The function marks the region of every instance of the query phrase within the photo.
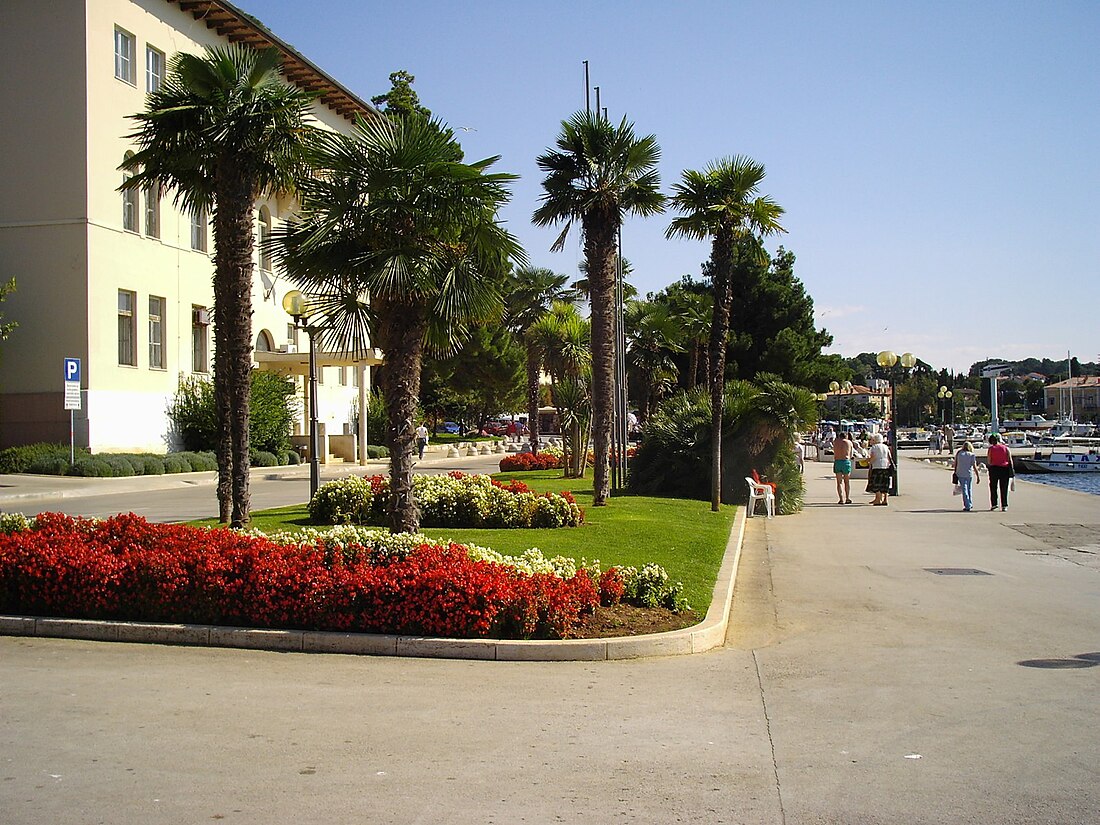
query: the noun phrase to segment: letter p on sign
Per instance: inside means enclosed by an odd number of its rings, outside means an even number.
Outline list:
[[[80,371],[80,359],[76,358],[64,358],[64,381],[69,382],[75,381],[78,382],[81,380]]]

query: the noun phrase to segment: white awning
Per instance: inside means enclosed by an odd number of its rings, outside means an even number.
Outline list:
[[[254,351],[254,357],[259,369],[277,372],[288,375],[300,375],[307,376],[309,372],[309,349],[303,352],[288,352]],[[316,352],[316,362],[319,369],[323,367],[374,366],[382,364],[384,360],[382,350],[373,348],[360,353]]]

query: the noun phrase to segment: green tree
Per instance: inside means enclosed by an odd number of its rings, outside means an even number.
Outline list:
[[[430,118],[432,112],[420,104],[419,98],[412,85],[415,81],[415,77],[405,70],[399,70],[388,75],[392,87],[388,92],[371,97],[371,102],[376,106],[383,107],[382,111],[389,116],[404,116],[415,114]]]
[[[631,301],[626,306],[624,313],[624,324],[627,346],[627,364],[630,375],[638,389],[638,406],[643,421],[648,418],[651,407],[675,385],[677,376],[676,366],[672,356],[682,350],[680,330],[677,321],[666,306],[660,303],[641,301]]]
[[[540,205],[533,214],[534,224],[542,226],[566,224],[555,246],[561,248],[573,220],[580,220],[583,229],[585,261],[590,288],[592,338],[592,391],[594,466],[594,506],[604,506],[610,493],[610,454],[613,408],[614,342],[614,299],[618,236],[624,214],[653,215],[663,211],[665,199],[659,190],[659,147],[654,135],[638,139],[626,118],[616,127],[601,113],[580,112],[564,123],[555,148],[537,158],[538,167],[546,173]]]
[[[425,411],[440,414],[482,427],[490,416],[519,407],[524,402],[524,349],[506,327],[479,325],[471,329],[470,336],[456,353],[442,359],[425,359],[422,371],[420,401]]]
[[[360,351],[371,341],[386,353],[387,368],[382,371],[382,387],[387,407],[387,442],[391,463],[390,528],[395,532],[414,532],[420,523],[412,486],[414,435],[423,353],[427,343],[437,351],[455,347],[468,336],[470,325],[500,318],[503,280],[513,261],[523,264],[525,256],[516,239],[499,225],[496,211],[506,202],[513,175],[489,172],[497,157],[466,165],[455,160],[455,143],[442,123],[415,114],[400,118],[359,119],[350,136],[324,132],[316,140],[312,161],[321,174],[303,183],[301,219],[278,232],[279,257],[290,274],[309,295],[325,341],[346,351]]]
[[[141,148],[121,166],[132,174],[121,188],[167,188],[175,192],[175,201],[191,212],[211,211],[214,216],[214,387],[219,435],[216,449],[219,477],[217,488],[220,520],[240,528],[250,519],[249,476],[249,401],[252,349],[253,212],[257,199],[267,192],[291,192],[302,175],[305,141],[310,130],[305,120],[312,96],[288,85],[279,74],[280,56],[276,48],[261,51],[240,45],[208,50],[204,55],[181,53],[173,57],[161,88],[147,96],[145,111],[132,116],[139,126],[131,138]]]
[[[10,294],[16,290],[16,282],[15,278],[11,278],[7,283],[0,284],[0,304],[2,304]],[[18,323],[14,321],[0,323],[0,340],[6,340],[18,326]]]
[[[535,322],[526,333],[527,340],[536,347],[551,379],[551,401],[558,413],[565,453],[564,466],[567,477],[581,477],[586,463],[588,438],[586,433],[591,417],[591,324],[581,317],[575,305],[558,301],[551,306],[551,310]]]
[[[784,231],[779,221],[784,209],[769,198],[758,194],[760,184],[765,176],[765,166],[746,157],[739,156],[711,162],[703,171],[685,170],[679,183],[673,187],[672,204],[682,215],[673,220],[667,231],[668,237],[685,237],[711,241],[711,250],[708,266],[714,293],[714,304],[710,339],[711,455],[712,510],[718,511],[721,499],[721,462],[722,410],[725,382],[726,353],[735,283],[760,266],[765,259],[760,237]]]
[[[529,439],[533,451],[537,451],[539,443],[540,376],[542,364],[541,351],[536,341],[528,337],[528,333],[535,324],[550,311],[555,302],[573,303],[577,294],[566,286],[569,277],[546,268],[528,266],[516,269],[509,278],[506,300],[507,309],[506,316],[510,328],[524,343],[526,354],[525,364],[526,374],[526,402],[528,414]]]

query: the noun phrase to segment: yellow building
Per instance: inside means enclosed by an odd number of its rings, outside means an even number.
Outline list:
[[[5,320],[18,321],[19,327],[0,347],[0,447],[42,441],[69,442],[70,415],[64,407],[64,358],[81,360],[81,409],[75,412],[76,444],[98,451],[164,451],[174,445],[166,409],[182,377],[210,374],[213,231],[205,215],[196,220],[173,205],[170,195],[119,191],[119,164],[135,147],[126,138],[136,126],[127,116],[144,109],[146,93],[161,82],[172,54],[239,42],[282,50],[285,75],[290,82],[319,94],[311,113],[320,126],[347,133],[356,114],[371,115],[372,109],[234,6],[222,0],[3,0],[0,6],[0,111],[6,112],[0,142],[0,282],[15,277],[18,289],[0,307]],[[253,335],[258,365],[298,376],[305,371],[308,337],[299,338],[280,301],[293,286],[273,268],[269,256],[256,250],[253,296]],[[317,410],[322,429],[331,436],[348,434],[369,375],[365,362],[354,364],[323,356]],[[271,232],[295,205],[274,193],[256,205],[257,238]],[[328,450],[352,459],[353,435],[331,439]]]

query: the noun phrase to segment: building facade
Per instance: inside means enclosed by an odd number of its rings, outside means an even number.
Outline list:
[[[1044,388],[1044,409],[1046,418],[1054,420],[1072,418],[1081,423],[1100,423],[1100,376],[1077,376],[1067,380],[1049,385]]]
[[[0,307],[5,319],[18,322],[18,328],[0,347],[0,447],[43,441],[69,442],[70,414],[64,409],[62,360],[81,358],[81,410],[75,412],[75,440],[95,451],[164,451],[174,446],[167,409],[182,377],[209,376],[212,362],[213,234],[208,215],[192,216],[173,205],[171,193],[117,191],[124,178],[118,167],[136,147],[127,137],[137,125],[127,117],[144,109],[146,94],[163,81],[171,55],[237,42],[282,50],[286,80],[318,94],[311,115],[320,127],[347,133],[356,114],[371,116],[374,111],[241,11],[223,0],[4,0],[0,5],[0,100],[8,117],[0,136],[0,281],[16,278],[17,288]],[[257,245],[253,291],[253,336],[258,366],[300,376],[305,372],[308,340],[282,308],[282,296],[293,288]],[[328,435],[349,433],[368,380],[367,362],[350,362],[322,355],[317,415]],[[295,203],[277,192],[255,204],[256,235],[259,242],[291,214]],[[29,47],[32,36],[49,33],[49,47]]]

